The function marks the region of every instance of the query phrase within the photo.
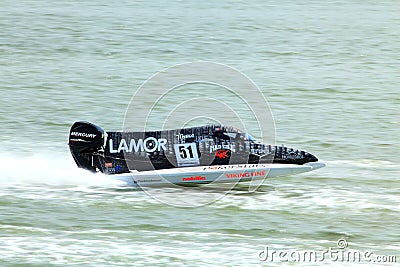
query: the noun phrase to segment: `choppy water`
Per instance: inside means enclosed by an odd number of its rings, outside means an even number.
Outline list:
[[[319,1],[285,2],[255,1],[210,2],[188,1],[184,2],[90,1],[15,1],[3,0],[0,11],[0,123],[0,160],[2,167],[0,178],[0,266],[242,266],[275,265],[259,260],[259,253],[266,245],[275,250],[325,250],[335,246],[338,239],[345,238],[350,248],[382,255],[395,255],[400,262],[400,180],[399,132],[400,128],[400,59],[399,40],[400,6],[397,1],[336,1],[329,3]],[[250,194],[241,186],[212,205],[191,209],[180,209],[163,204],[139,190],[132,190],[102,176],[89,174],[76,168],[66,146],[69,127],[76,120],[94,121],[106,129],[120,129],[129,100],[139,85],[156,72],[169,66],[195,60],[209,60],[229,65],[245,73],[260,87],[271,106],[277,129],[277,144],[283,143],[315,153],[328,167],[308,174],[272,179],[257,192]],[[158,189],[156,193],[190,198],[193,190],[175,191]],[[203,191],[204,196],[219,194],[220,188]],[[342,267],[342,262],[324,262]]]

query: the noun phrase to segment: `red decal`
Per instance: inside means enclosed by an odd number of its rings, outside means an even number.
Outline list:
[[[221,159],[228,158],[229,158],[230,154],[229,156],[230,150],[217,150],[215,154],[216,157]]]
[[[111,163],[107,163],[107,162],[103,165],[107,168],[110,168],[114,165]]]
[[[182,178],[182,181],[199,181],[206,180],[206,177],[204,176],[193,176],[189,177],[186,177]]]
[[[256,172],[252,172],[234,173],[227,173],[226,176],[228,178],[237,178],[235,179],[244,178],[257,177],[261,177],[266,175],[265,171],[254,171]]]

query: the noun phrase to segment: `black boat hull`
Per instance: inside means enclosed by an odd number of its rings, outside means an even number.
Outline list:
[[[105,132],[97,125],[87,122],[77,122],[70,128],[69,145],[72,156],[79,167],[95,172],[102,172],[108,174],[128,173],[133,170],[140,171],[145,171],[186,167],[222,165],[241,164],[266,164],[270,163],[291,164],[302,164],[319,161],[315,156],[307,152],[281,146],[266,145],[256,141],[249,135],[233,127],[218,125],[210,125],[172,130],[141,132]]]

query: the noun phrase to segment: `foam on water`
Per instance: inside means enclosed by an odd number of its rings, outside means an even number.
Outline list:
[[[112,179],[100,173],[95,174],[77,167],[71,155],[47,151],[49,152],[36,153],[28,155],[17,155],[9,153],[4,154],[0,154],[0,161],[4,167],[0,176],[0,185],[5,186],[17,185],[24,186],[30,186],[42,184],[44,185],[71,186],[79,186],[77,185],[88,186],[111,187],[123,184],[122,182]]]

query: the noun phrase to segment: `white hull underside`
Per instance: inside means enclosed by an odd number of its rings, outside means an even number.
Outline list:
[[[137,187],[160,186],[166,186],[175,184],[182,185],[189,185],[216,183],[227,183],[250,182],[256,181],[261,182],[267,178],[271,178],[279,176],[284,176],[303,173],[315,170],[327,166],[323,163],[315,162],[301,165],[289,164],[250,164],[228,165],[199,166],[195,167],[186,167],[138,172],[137,170],[130,173],[110,175],[112,178],[126,182],[129,185]]]

